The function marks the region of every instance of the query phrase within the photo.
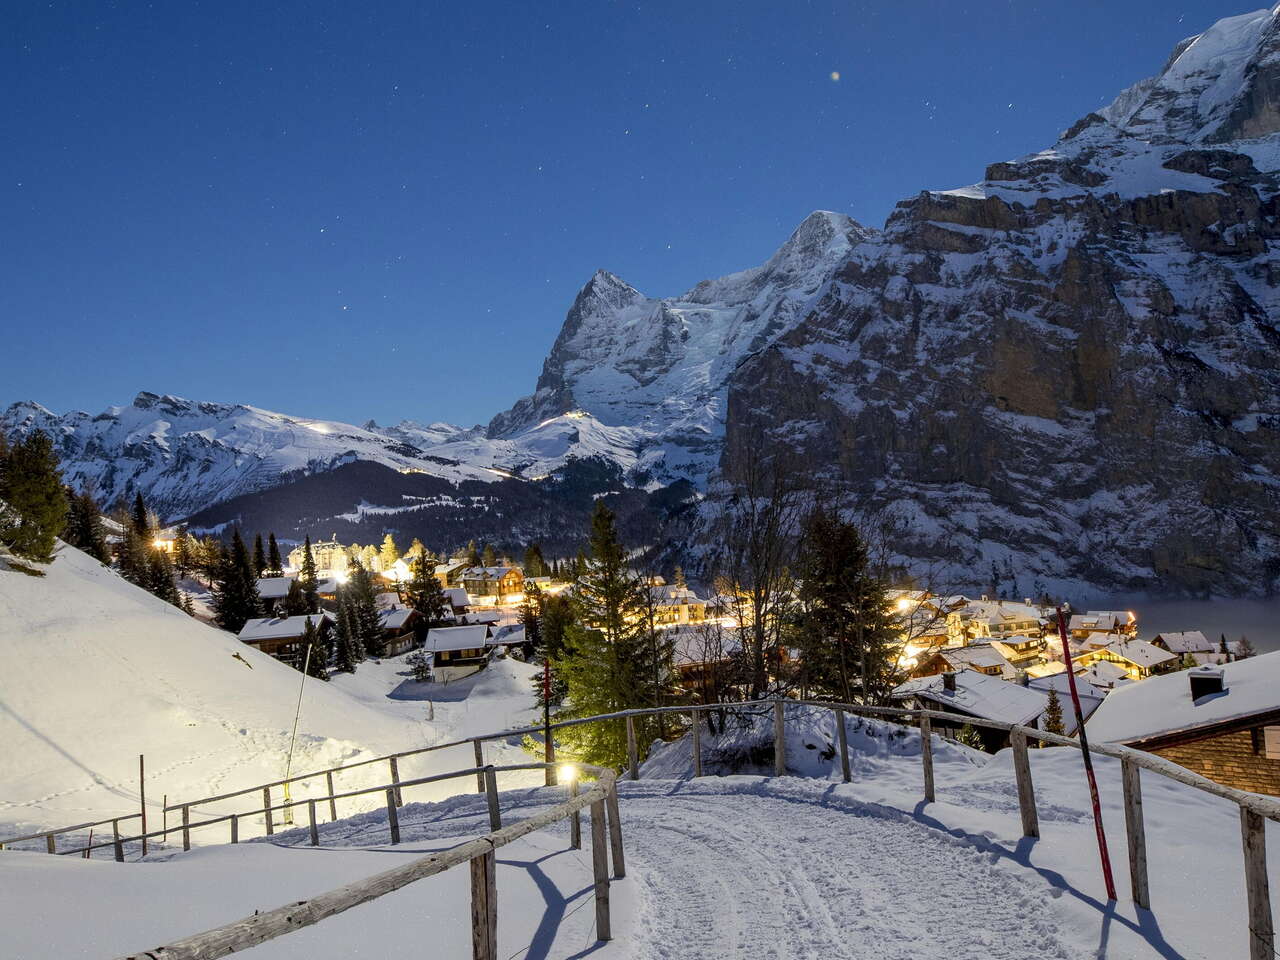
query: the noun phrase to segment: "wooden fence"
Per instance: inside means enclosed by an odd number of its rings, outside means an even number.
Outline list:
[[[553,762],[497,767],[484,765],[483,743],[545,732],[539,725],[435,745],[296,776],[225,794],[167,805],[164,810],[181,812],[184,849],[190,844],[190,831],[229,821],[232,842],[238,841],[238,822],[241,817],[263,815],[268,835],[274,831],[273,813],[306,805],[313,842],[317,840],[316,803],[329,803],[329,819],[337,819],[336,800],[382,792],[394,843],[398,840],[397,810],[403,788],[475,774],[478,792],[489,793],[491,811],[497,802],[492,773],[504,770],[545,769],[548,785],[553,781]],[[765,700],[751,702],[640,709],[552,723],[552,730],[588,723],[624,721],[627,741],[627,776],[639,779],[639,755],[635,718],[670,713],[692,715],[691,751],[694,777],[702,775],[701,715],[709,711],[764,710],[773,712],[773,773],[780,777],[786,772],[785,727],[787,706],[809,706],[833,711],[843,781],[851,782],[844,721],[848,713],[914,722],[920,727],[923,794],[927,803],[935,801],[935,780],[932,754],[932,721],[984,727],[1009,733],[1023,835],[1038,838],[1040,831],[1027,740],[1079,749],[1078,740],[1023,726],[939,711],[798,700]],[[1275,960],[1275,938],[1266,863],[1265,820],[1280,821],[1280,800],[1222,786],[1166,759],[1116,744],[1091,744],[1091,752],[1120,760],[1132,900],[1141,908],[1150,910],[1147,855],[1141,793],[1141,771],[1159,775],[1236,804],[1240,815],[1251,960]],[[399,761],[410,756],[468,744],[474,747],[475,767],[447,774],[406,780],[399,779]],[[377,763],[388,764],[389,783],[336,794],[333,775]],[[193,822],[190,814],[195,807],[261,793],[261,807]],[[322,777],[326,777],[327,795],[283,803],[273,803],[271,791],[290,783]],[[114,821],[104,820],[3,841],[8,843],[45,837],[52,853],[55,836]],[[590,804],[600,785],[555,808],[567,817]],[[612,771],[600,772],[609,785],[601,801],[609,805],[615,831],[617,798]],[[389,890],[440,871],[466,858],[473,861],[473,898],[476,870],[473,853],[414,875]],[[347,908],[372,897],[347,902],[349,891],[377,878],[329,893]],[[111,845],[122,860],[122,842],[114,837],[112,842],[58,851],[70,854]],[[211,957],[225,954],[153,952],[138,957]],[[615,866],[620,869],[622,854],[620,832],[614,848]],[[155,832],[124,838],[124,842],[162,835]],[[592,818],[593,842],[597,827],[594,812]],[[575,838],[581,828],[570,826]]]

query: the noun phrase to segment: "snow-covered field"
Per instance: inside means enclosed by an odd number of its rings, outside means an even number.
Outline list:
[[[152,597],[73,548],[62,546],[44,578],[0,572],[0,648],[5,654],[0,676],[0,837],[138,811],[138,756],[145,755],[149,827],[162,824],[161,801],[199,798],[278,779],[283,775],[302,674]],[[361,664],[354,676],[343,675],[328,683],[306,680],[292,771],[304,772],[458,738],[459,733],[501,730],[523,719],[522,710],[532,704],[529,666],[504,660],[476,678],[442,688],[413,684],[402,658]],[[400,772],[405,779],[473,763],[469,748],[457,748],[404,761]],[[340,789],[386,782],[388,772],[378,764],[340,776]],[[488,748],[496,762],[528,759],[518,747],[499,744]],[[439,698],[431,721],[426,696]],[[307,796],[307,784],[294,789],[294,798]],[[457,789],[445,784],[440,796]]]

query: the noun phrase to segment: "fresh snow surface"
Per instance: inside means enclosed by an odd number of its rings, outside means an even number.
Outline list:
[[[1126,893],[1111,907],[1105,903],[1081,762],[1074,748],[1031,751],[1043,839],[1022,839],[1010,753],[989,757],[935,738],[938,802],[922,805],[917,732],[855,717],[847,720],[855,782],[840,784],[831,714],[789,707],[788,745],[793,776],[777,780],[748,774],[688,780],[688,737],[658,749],[639,782],[619,782],[628,877],[611,885],[614,941],[595,943],[587,817],[582,851],[571,851],[564,822],[498,851],[499,956],[506,958],[610,957],[661,960],[744,957],[916,960],[1222,958],[1245,954],[1238,818],[1234,806],[1150,774],[1143,783],[1154,914],[1135,910]],[[311,849],[304,829],[236,847],[208,848],[125,865],[16,852],[0,854],[0,921],[8,949],[25,960],[110,956],[154,945],[320,892],[486,832],[484,798],[466,794],[428,805],[409,792],[400,815],[403,843],[389,846],[384,815],[375,811],[321,826],[321,847]],[[467,955],[469,933],[468,875],[461,867],[247,952],[252,957],[383,956]],[[1095,759],[1118,886],[1128,888],[1118,763]],[[768,749],[771,717],[765,712],[748,730],[702,738],[707,753]],[[506,823],[526,817],[564,796],[563,788],[503,789],[502,806]],[[1187,909],[1212,891],[1213,910]]]
[[[302,675],[220,630],[197,621],[134,586],[76,549],[60,544],[57,557],[40,579],[0,570],[0,646],[6,657],[0,676],[0,736],[7,762],[0,763],[0,837],[131,813],[138,811],[138,755],[145,755],[149,827],[162,823],[161,800],[194,799],[282,778]],[[506,729],[532,717],[531,666],[503,659],[475,677],[450,685],[416,684],[402,657],[360,664],[355,675],[338,675],[330,683],[306,680],[293,765],[297,774],[474,734]],[[455,748],[404,760],[399,769],[405,779],[473,764],[470,748]],[[338,776],[340,789],[386,783],[387,769],[374,765]],[[527,758],[518,745],[496,744],[488,747],[495,762],[523,762]],[[323,779],[294,787],[295,799],[323,791]],[[455,781],[439,785],[439,797],[466,788]],[[194,841],[226,839],[197,831]],[[261,828],[245,822],[245,837]],[[219,813],[217,806],[196,815]]]

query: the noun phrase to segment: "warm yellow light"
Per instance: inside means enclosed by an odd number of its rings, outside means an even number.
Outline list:
[[[900,597],[897,601],[897,609],[902,612],[905,612],[910,606],[910,600],[906,597]]]
[[[558,770],[558,779],[560,783],[568,784],[576,780],[579,772],[576,766],[572,764],[562,764]]]

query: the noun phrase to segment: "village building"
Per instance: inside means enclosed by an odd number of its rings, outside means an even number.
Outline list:
[[[306,650],[302,641],[308,621],[312,623],[321,639],[327,638],[334,628],[335,619],[327,613],[280,617],[257,618],[249,620],[239,634],[240,640],[284,662],[300,668],[304,665]]]
[[[469,565],[465,559],[453,559],[436,565],[434,571],[434,575],[443,588],[457,587],[462,585],[463,572],[468,569]]]
[[[1151,640],[1152,644],[1184,659],[1188,657],[1192,658],[1197,665],[1214,665],[1230,662],[1237,657],[1237,643],[1220,638],[1217,642],[1210,641],[1202,631],[1186,631],[1159,634]]]
[[[380,624],[383,633],[384,655],[390,657],[405,653],[417,646],[421,636],[425,631],[425,620],[418,611],[409,607],[398,606],[380,611]]]
[[[948,643],[953,646],[963,646],[977,640],[992,639],[1002,639],[1013,636],[1041,637],[1043,633],[1042,610],[1028,601],[1021,603],[997,600],[993,601],[983,598],[953,610],[947,616]]]
[[[1128,611],[1088,611],[1082,614],[1074,614],[1069,618],[1068,631],[1071,636],[1081,640],[1092,633],[1108,634],[1120,634],[1127,637],[1136,637],[1137,623],[1135,615]]]
[[[481,566],[467,568],[462,571],[460,583],[474,602],[490,605],[499,605],[507,603],[517,603],[523,600],[523,574],[517,566]]]
[[[1025,671],[1044,662],[1045,644],[1041,637],[1011,636],[1000,639],[994,639],[990,641],[991,648],[1003,657],[1006,662],[1016,671]]]
[[[1111,643],[1082,651],[1077,659],[1073,656],[1077,667],[1086,668],[1099,661],[1109,662],[1121,668],[1131,680],[1145,679],[1155,674],[1177,669],[1181,663],[1180,657],[1144,641],[1128,639],[1119,639],[1120,634]]]
[[[259,578],[256,582],[257,591],[265,612],[278,612],[282,607],[284,600],[287,596],[291,585],[296,578],[289,576]]]
[[[451,587],[443,590],[444,597],[449,609],[454,617],[460,617],[468,611],[470,600],[465,590],[460,587]]]
[[[350,564],[346,547],[337,541],[335,534],[329,541],[320,541],[311,544],[312,557],[319,578],[340,578],[346,576]],[[305,545],[292,549],[288,556],[288,568],[295,573],[301,571],[305,555]]]
[[[492,649],[491,640],[491,629],[485,625],[434,627],[427,632],[423,650],[427,653],[433,678],[436,682],[448,682],[476,673],[486,665]]]
[[[706,619],[706,603],[687,587],[672,584],[658,583],[648,586],[649,595],[654,609],[654,622],[660,626],[684,625],[701,622]]]
[[[1104,660],[1100,660],[1092,663],[1085,669],[1077,671],[1077,677],[1088,682],[1094,687],[1105,692],[1116,688],[1134,683],[1133,679],[1123,667],[1116,663]]]
[[[910,673],[911,678],[920,678],[934,676],[949,672],[969,670],[991,676],[1000,677],[1011,676],[1012,668],[1001,652],[991,642],[979,642],[963,647],[949,647],[936,650],[922,658]]]
[[[909,680],[895,689],[891,698],[913,709],[920,708],[941,711],[1035,728],[1048,702],[1047,694],[1015,682],[1008,682],[998,677],[966,669],[962,671]],[[1010,735],[1004,731],[983,727],[974,727],[987,750],[994,752],[1008,745]],[[961,725],[958,721],[941,720],[934,718],[932,722],[935,730],[943,730],[953,737]]]
[[[1223,785],[1251,792],[1280,796],[1280,651],[1222,665],[1207,665],[1129,685],[1111,692],[1086,726],[1091,739],[1121,743],[1162,756]]]

